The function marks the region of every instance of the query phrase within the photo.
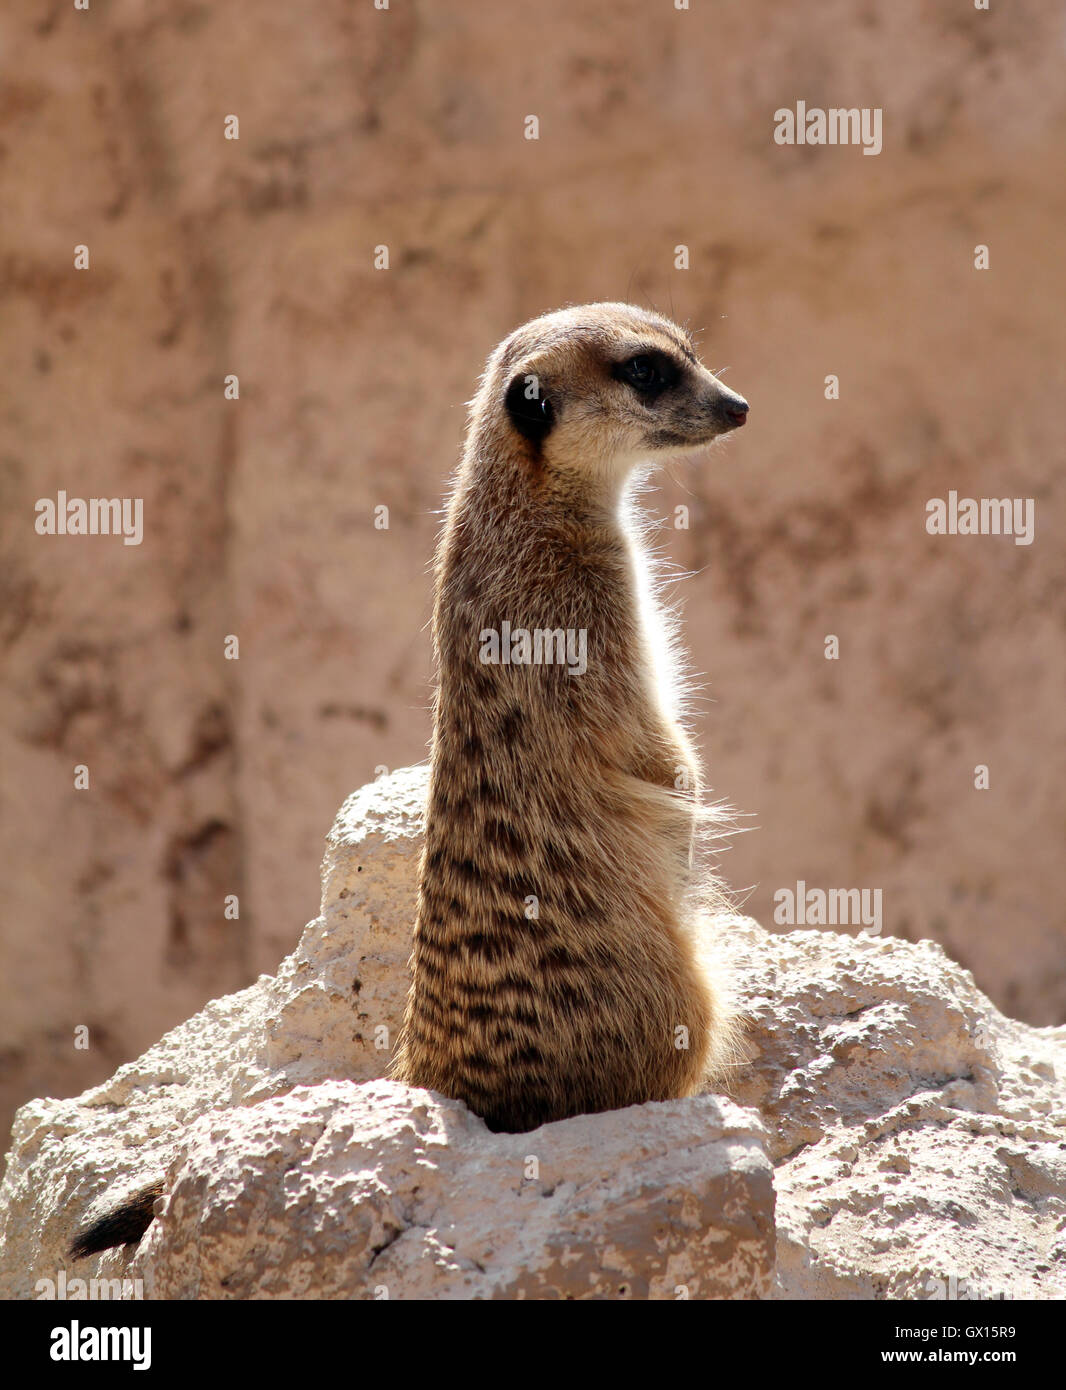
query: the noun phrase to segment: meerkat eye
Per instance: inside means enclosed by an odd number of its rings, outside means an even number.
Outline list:
[[[678,366],[665,354],[648,352],[638,354],[615,367],[614,374],[646,399],[653,399],[670,386],[675,385],[681,375]]]
[[[659,380],[659,375],[656,365],[651,357],[646,355],[638,355],[623,365],[623,372],[627,380],[634,386],[645,387],[655,384]]]

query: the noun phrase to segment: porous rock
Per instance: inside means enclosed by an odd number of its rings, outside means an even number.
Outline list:
[[[330,833],[322,872],[323,908],[275,976],[212,1003],[98,1088],[72,1100],[36,1100],[19,1110],[0,1203],[0,1294],[30,1297],[39,1279],[57,1280],[75,1224],[165,1171],[169,1198],[136,1252],[111,1252],[77,1267],[77,1273],[141,1279],[146,1297],[754,1297],[769,1289],[774,1259],[773,1184],[759,1116],[714,1095],[565,1120],[519,1136],[493,1134],[460,1103],[381,1079],[403,1014],[426,769],[406,769],[361,789],[345,802]]]
[[[0,1202],[0,1294],[24,1298],[66,1263],[63,1251],[77,1221],[165,1170],[167,1205],[132,1258],[112,1251],[83,1270],[142,1279],[148,1297],[1063,1297],[1066,1268],[1066,1029],[1036,1029],[1003,1017],[938,945],[816,931],[772,935],[742,916],[717,920],[713,942],[745,1022],[747,1057],[736,1066],[728,1098],[710,1095],[562,1121],[525,1135],[494,1135],[459,1103],[382,1080],[403,1011],[426,770],[405,769],[357,791],[342,807],[327,842],[321,911],[276,975],[210,1005],[104,1084],[73,1100],[35,1100],[20,1110]]]

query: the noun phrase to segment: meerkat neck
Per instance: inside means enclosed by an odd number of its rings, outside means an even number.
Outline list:
[[[606,460],[585,457],[580,468],[544,471],[516,465],[502,475],[500,467],[472,469],[468,475],[467,501],[475,501],[474,491],[495,509],[499,509],[505,497],[516,510],[514,516],[523,517],[529,511],[541,518],[553,514],[571,526],[576,525],[598,532],[625,530],[627,519],[633,507],[633,484],[646,478],[651,469],[650,465],[623,472],[610,466]]]

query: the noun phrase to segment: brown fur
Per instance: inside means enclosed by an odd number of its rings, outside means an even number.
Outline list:
[[[70,1245],[68,1254],[71,1259],[80,1259],[116,1246],[138,1244],[154,1218],[156,1201],[165,1194],[165,1182],[160,1179],[134,1193],[121,1204],[96,1220],[80,1233]]]
[[[731,1019],[697,957],[692,931],[693,847],[700,788],[699,762],[679,721],[679,676],[670,647],[671,619],[656,605],[625,485],[645,464],[703,447],[742,421],[748,406],[700,364],[683,329],[625,304],[593,304],[546,315],[515,331],[492,354],[472,405],[466,442],[437,556],[434,637],[438,670],[428,812],[411,964],[413,979],[393,1071],[398,1079],[463,1100],[495,1130],[525,1130],[565,1116],[692,1094],[729,1049]],[[482,664],[481,634],[506,622],[514,629],[587,629],[587,671],[570,676],[565,665]],[[670,381],[654,395],[620,376],[624,363],[650,356]],[[678,1028],[688,1029],[688,1046],[678,1046]]]

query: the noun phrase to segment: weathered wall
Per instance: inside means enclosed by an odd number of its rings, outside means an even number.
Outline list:
[[[348,788],[422,754],[428,734],[428,560],[469,397],[487,351],[520,320],[568,301],[632,296],[701,327],[705,358],[753,403],[750,425],[700,469],[677,469],[651,503],[664,519],[686,502],[691,529],[663,531],[669,554],[696,573],[680,585],[695,664],[708,678],[699,724],[714,789],[752,816],[724,868],[764,922],[779,886],[882,887],[886,933],[939,939],[1003,1009],[1040,1024],[1066,1019],[1066,957],[1059,885],[1063,819],[1061,471],[1063,124],[1057,17],[1034,0],[981,12],[949,3],[781,5],[693,0],[689,12],[627,0],[521,5],[286,3],[92,1],[91,9],[18,7],[0,17],[8,73],[0,91],[3,565],[3,934],[1,1100],[81,1091],[214,996],[276,965],[315,906],[323,834]],[[1037,541],[925,535],[924,503],[951,490],[1037,499]],[[775,145],[772,113],[795,102],[884,108],[884,151]],[[145,541],[35,535],[34,500],[70,495],[143,497]],[[974,764],[990,764],[991,790],[973,790]],[[224,894],[240,895],[240,921],[222,919]],[[825,634],[841,637],[841,661],[823,660]],[[240,401],[223,400],[225,374],[239,374]],[[90,766],[90,790],[72,790],[76,763]],[[74,1025],[89,1024],[92,1048],[74,1050]],[[974,271],[975,244],[990,246],[991,269]],[[240,636],[240,661],[222,659],[228,633]],[[90,270],[73,269],[75,245],[90,246]],[[676,244],[690,246],[691,269],[674,270]],[[828,373],[840,374],[841,399],[823,398]],[[522,138],[526,115],[539,115],[540,140]],[[392,268],[373,269],[373,247],[385,243]],[[240,116],[240,140],[222,138],[227,115]],[[390,507],[390,529],[373,529],[377,504]]]

